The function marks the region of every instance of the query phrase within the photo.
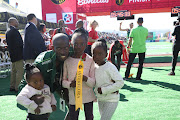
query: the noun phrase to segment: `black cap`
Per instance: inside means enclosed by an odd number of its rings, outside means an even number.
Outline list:
[[[141,17],[138,18],[138,23],[143,23],[143,18]]]

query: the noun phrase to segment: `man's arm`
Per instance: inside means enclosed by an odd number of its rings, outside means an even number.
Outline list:
[[[122,21],[120,24],[120,31],[128,31],[130,29],[122,29],[121,25],[122,27]]]
[[[127,48],[127,52],[130,53],[130,49],[132,42],[132,37],[130,37]]]

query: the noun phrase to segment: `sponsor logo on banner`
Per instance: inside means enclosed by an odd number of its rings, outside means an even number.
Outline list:
[[[124,2],[124,0],[116,0],[116,4],[118,5],[122,5]]]
[[[94,4],[105,3],[109,3],[109,0],[76,0],[78,1],[78,5],[90,4]]]
[[[146,2],[150,2],[152,0],[129,0],[129,3],[137,3]]]
[[[65,0],[50,0],[54,3],[57,4],[61,4],[65,2]]]
[[[63,19],[65,24],[73,24],[73,12],[68,12],[70,13],[62,13]]]

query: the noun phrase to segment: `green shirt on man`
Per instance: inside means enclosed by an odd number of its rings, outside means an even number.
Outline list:
[[[146,41],[148,34],[148,29],[142,26],[138,26],[138,27],[132,30],[130,34],[130,38],[132,38],[131,52],[129,53],[142,53],[146,52]]]

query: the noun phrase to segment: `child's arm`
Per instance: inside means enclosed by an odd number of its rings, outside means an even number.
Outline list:
[[[90,67],[89,76],[86,76],[84,77],[83,75],[83,81],[86,81],[85,82],[88,86],[93,88],[95,85],[95,64],[96,63],[92,62]],[[87,77],[87,80],[84,80],[84,78]]]
[[[26,89],[22,89],[22,90],[18,95],[16,99],[17,103],[21,104],[22,105],[28,109],[36,110],[34,109],[38,108],[38,105],[32,100],[30,100],[29,96],[28,98],[28,94],[32,94]]]
[[[56,111],[56,106],[57,102],[55,98],[53,93],[51,93],[50,97],[51,95],[51,106],[53,111]]]
[[[68,72],[67,68],[66,61],[64,63],[63,74],[63,78],[62,85],[64,88],[68,88],[69,90],[71,82],[69,81],[68,80]]]
[[[114,92],[115,92],[120,89],[124,86],[124,82],[122,77],[119,72],[115,66],[112,66],[112,67],[108,69],[109,75],[112,77],[110,78],[116,82],[111,85],[105,86],[106,87],[101,87],[102,94],[110,94]]]

